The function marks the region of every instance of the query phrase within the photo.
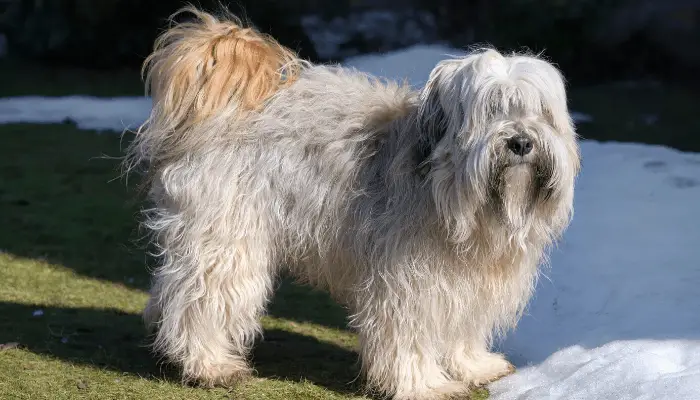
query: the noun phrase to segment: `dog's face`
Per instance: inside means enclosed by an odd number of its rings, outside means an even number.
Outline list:
[[[486,50],[462,58],[443,61],[434,69],[422,94],[419,115],[420,138],[419,149],[424,164],[429,165],[434,199],[441,214],[456,230],[458,236],[468,235],[468,228],[478,216],[493,217],[513,230],[537,223],[549,227],[555,235],[568,224],[573,201],[573,186],[580,164],[576,135],[568,111],[564,84],[559,71],[545,61],[529,56],[505,57],[493,50]]]

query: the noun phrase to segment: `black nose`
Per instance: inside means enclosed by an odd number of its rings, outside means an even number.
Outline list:
[[[507,140],[507,147],[514,153],[520,156],[524,156],[531,152],[533,148],[533,144],[531,139],[524,135],[518,135],[511,138]]]

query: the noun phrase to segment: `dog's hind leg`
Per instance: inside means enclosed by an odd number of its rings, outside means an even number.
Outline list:
[[[205,235],[191,232],[187,223],[179,223],[179,230],[172,226],[168,229],[161,230],[160,238],[163,262],[156,272],[152,296],[144,318],[158,318],[158,321],[145,321],[156,326],[154,349],[182,368],[183,380],[206,386],[230,386],[251,372],[245,358],[260,328],[259,318],[263,311],[271,291],[272,277],[268,255],[261,244],[265,241],[247,238],[233,241],[211,235]]]

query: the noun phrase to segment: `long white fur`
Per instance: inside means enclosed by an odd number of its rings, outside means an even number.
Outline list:
[[[153,204],[144,223],[152,233],[160,261],[144,318],[154,329],[154,349],[182,367],[184,377],[208,384],[226,384],[250,371],[246,358],[255,338],[277,274],[285,268],[301,280],[324,289],[349,308],[351,326],[359,333],[362,368],[370,387],[399,399],[438,399],[491,381],[513,370],[501,354],[490,353],[493,338],[515,325],[532,293],[539,266],[545,261],[546,251],[569,224],[579,158],[574,129],[567,110],[565,87],[560,73],[549,63],[530,55],[505,56],[490,48],[438,63],[424,89],[419,91],[391,82],[383,82],[353,70],[327,66],[306,66],[295,83],[278,91],[259,111],[240,114],[235,104],[198,124],[186,134],[213,139],[186,154],[154,167],[150,195]],[[551,192],[546,198],[536,197],[532,164],[511,165],[504,141],[518,132],[528,132],[535,141],[534,155],[552,171],[544,186]],[[149,152],[159,140],[157,125],[138,134],[129,153],[131,162],[151,160]],[[415,149],[432,131],[444,129],[433,145],[424,171],[416,165]],[[501,173],[494,184],[494,173],[500,165]]]

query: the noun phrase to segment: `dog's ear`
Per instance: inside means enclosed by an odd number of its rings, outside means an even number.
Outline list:
[[[428,172],[430,157],[437,145],[445,136],[447,129],[447,116],[444,109],[440,103],[439,94],[435,82],[429,82],[421,95],[419,108],[417,118],[418,136],[415,148],[416,164],[421,172]]]

